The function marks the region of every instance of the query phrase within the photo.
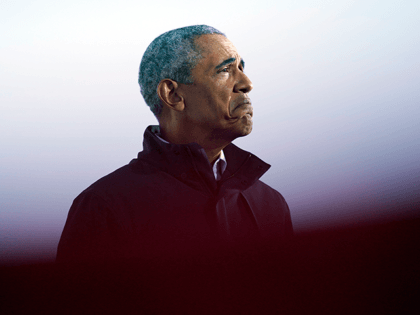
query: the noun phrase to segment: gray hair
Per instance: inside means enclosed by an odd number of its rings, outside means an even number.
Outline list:
[[[149,45],[144,54],[141,61],[138,81],[141,93],[146,103],[156,117],[159,117],[162,109],[162,104],[156,90],[160,81],[164,79],[171,79],[183,84],[190,84],[194,82],[190,71],[195,67],[202,56],[200,51],[194,42],[197,37],[207,34],[219,34],[225,36],[222,32],[210,26],[204,25],[194,25],[169,31],[159,36]]]

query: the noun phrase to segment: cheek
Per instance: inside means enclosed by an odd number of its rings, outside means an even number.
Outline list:
[[[228,106],[231,100],[231,95],[230,91],[232,91],[224,84],[220,84],[214,89],[213,94],[218,103],[224,104],[224,107]]]
[[[233,103],[232,105],[233,98],[232,100],[232,95],[228,89],[225,89],[225,90],[222,96],[223,103],[225,110],[229,116],[230,116],[233,109],[232,107]]]

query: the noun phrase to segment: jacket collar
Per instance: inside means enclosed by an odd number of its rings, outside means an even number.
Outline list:
[[[183,144],[181,145],[163,142],[157,138],[156,133],[159,133],[159,126],[152,125],[146,128],[144,135],[143,150],[138,155],[138,160],[146,163],[160,170],[173,176],[189,186],[206,194],[216,194],[218,190],[233,189],[245,190],[258,180],[271,166],[264,162],[254,155],[237,147],[233,144],[229,144],[224,150],[225,155],[227,162],[227,167],[220,181],[216,182],[212,169],[205,152],[203,148],[196,143]],[[132,162],[136,163],[136,159]]]

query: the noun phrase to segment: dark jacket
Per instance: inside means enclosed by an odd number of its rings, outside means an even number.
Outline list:
[[[202,147],[195,143],[185,145],[165,144],[154,135],[158,130],[158,126],[149,126],[144,133],[144,150],[138,154],[138,158],[97,181],[80,194],[73,202],[58,246],[57,262],[81,261],[93,259],[123,259],[131,257],[143,257],[188,252],[210,247],[217,247],[223,244],[242,244],[254,240],[262,241],[267,240],[280,241],[292,235],[292,227],[289,209],[282,195],[258,179],[271,167],[254,155],[230,144],[224,150],[228,166],[219,182],[215,180],[212,168]]]

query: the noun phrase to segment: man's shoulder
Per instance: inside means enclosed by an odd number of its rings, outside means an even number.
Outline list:
[[[287,203],[282,195],[278,191],[258,179],[253,185],[242,193],[251,209],[258,209],[258,211],[253,211],[254,216],[265,236],[276,237],[281,233],[281,238],[286,237],[290,237],[293,233],[293,229],[291,221],[290,210]],[[283,227],[280,230],[279,227]]]
[[[111,194],[120,194],[129,193],[136,189],[141,191],[141,187],[151,183],[154,180],[158,180],[156,175],[159,171],[146,165],[141,161],[137,159],[133,159],[130,163],[125,165],[102,177],[86,188],[80,195],[93,194],[102,197],[108,196]]]
[[[281,203],[285,202],[285,199],[280,192],[273,188],[267,184],[260,180],[258,180],[246,190],[243,192],[246,194],[251,195],[259,199],[260,199],[277,200],[283,202]]]

